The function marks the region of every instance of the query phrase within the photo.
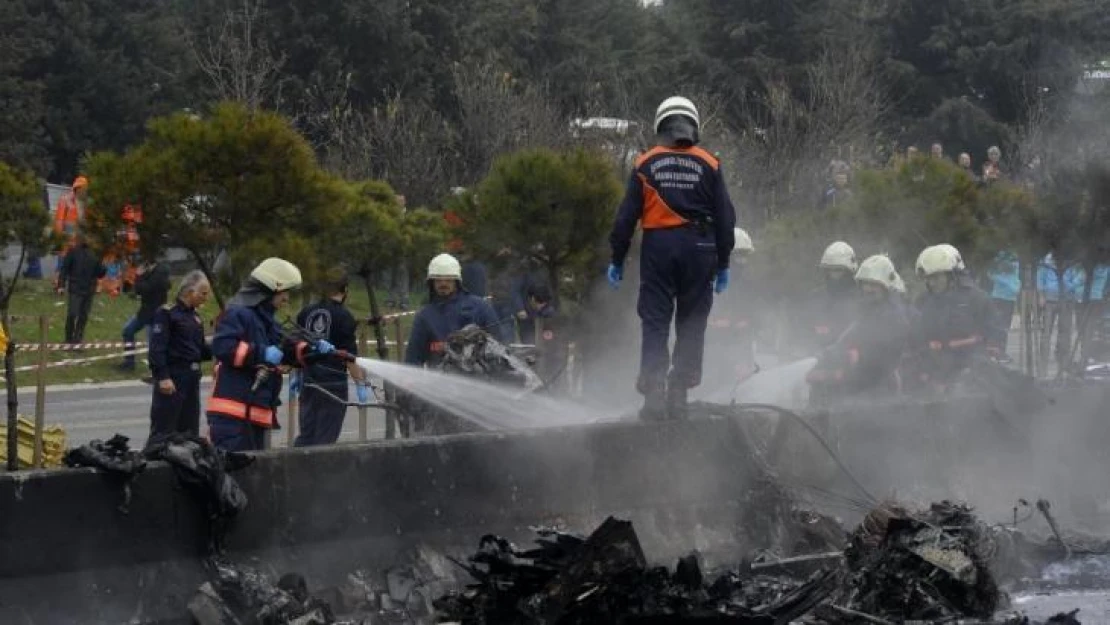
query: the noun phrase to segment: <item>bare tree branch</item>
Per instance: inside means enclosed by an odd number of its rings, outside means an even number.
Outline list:
[[[200,42],[195,34],[189,36],[189,45],[199,68],[206,75],[220,99],[240,102],[252,109],[257,109],[279,97],[282,81],[280,71],[286,61],[284,55],[275,55],[266,42],[262,30],[264,15],[264,0],[230,0],[235,4],[227,9],[222,23],[216,33],[207,33]]]

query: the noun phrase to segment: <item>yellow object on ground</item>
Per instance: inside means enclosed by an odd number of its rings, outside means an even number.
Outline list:
[[[54,425],[43,428],[43,467],[61,467],[66,449],[66,436],[62,427]],[[34,420],[20,415],[18,419],[17,437],[19,468],[32,468],[32,463],[34,451]],[[7,464],[7,427],[5,422],[0,424],[0,462]]]
[[[9,344],[9,338],[4,329],[3,324],[0,324],[0,354],[2,354],[6,351]]]

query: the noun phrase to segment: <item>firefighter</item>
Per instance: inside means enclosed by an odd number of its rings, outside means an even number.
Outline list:
[[[641,280],[637,308],[642,324],[642,345],[637,390],[646,397],[640,413],[641,419],[683,418],[686,414],[686,393],[701,382],[705,331],[714,293],[723,294],[729,283],[729,265],[734,244],[735,213],[717,157],[699,147],[699,113],[688,99],[676,96],[664,100],[657,109],[654,126],[658,139],[657,145],[638,157],[610,237],[612,256],[606,277],[615,289],[623,277],[623,267],[638,221],[643,229],[640,265]],[[673,357],[668,347],[672,319],[677,329]]]
[[[922,294],[917,301],[918,318],[914,335],[915,345],[923,356],[919,375],[922,383],[935,391],[944,391],[972,364],[974,355],[983,350],[996,331],[992,323],[992,312],[989,297],[975,286],[965,274],[966,267],[957,249],[946,245],[929,246],[921,252],[916,263],[916,272],[925,282],[928,291]]]
[[[355,380],[358,402],[368,404],[369,396],[365,372],[353,362],[348,362],[345,370],[336,363],[318,362],[307,367],[302,374],[294,372],[292,384],[294,393],[300,392],[303,385],[299,407],[299,434],[295,442],[296,447],[333,444],[339,439],[347,409],[348,387],[348,374]],[[324,338],[337,348],[357,356],[357,324],[353,315],[345,305],[348,296],[349,278],[344,270],[333,267],[326,282],[324,296],[319,301],[305,307],[297,314],[297,325],[315,336]]]
[[[900,384],[896,371],[909,342],[910,324],[900,300],[899,287],[903,282],[890,259],[884,255],[874,255],[862,262],[854,276],[860,290],[860,302],[857,316],[836,342],[823,350],[813,370],[808,374],[807,379],[811,386],[811,403],[821,404],[848,396],[870,393],[890,393],[899,391]]]
[[[171,434],[180,433],[194,436],[199,435],[201,362],[212,359],[211,350],[205,339],[203,322],[197,311],[209,298],[211,291],[209,283],[203,272],[193,271],[183,278],[174,304],[162,306],[153,312],[151,321],[149,357],[154,385],[150,414],[151,426],[146,448],[152,447]]]
[[[836,341],[856,316],[858,304],[857,296],[858,290],[854,276],[859,268],[853,248],[844,241],[836,241],[827,246],[820,259],[819,268],[822,274],[823,284],[810,294],[807,304],[801,307],[798,334],[800,355],[809,356],[816,354]]]
[[[245,284],[232,299],[217,325],[212,343],[212,351],[217,363],[213,392],[206,408],[210,439],[218,447],[231,451],[263,450],[266,431],[278,427],[275,408],[280,404],[281,374],[287,372],[295,365],[303,365],[310,351],[321,354],[333,352],[335,348],[325,340],[319,340],[310,345],[307,341],[296,341],[285,338],[275,314],[289,303],[290,291],[300,287],[302,282],[300,271],[295,265],[279,258],[268,258],[256,267]]]
[[[707,361],[710,365],[710,373],[705,374],[718,386],[727,384],[731,388],[739,381],[752,374],[755,366],[754,349],[755,326],[756,318],[753,295],[749,287],[742,290],[734,289],[725,296],[717,300],[708,322],[707,335]],[[755,251],[752,241],[746,230],[734,228],[735,246],[733,250],[733,263],[738,272],[743,270],[748,257]]]
[[[404,360],[407,364],[420,366],[437,364],[448,336],[468,325],[474,324],[493,335],[498,341],[509,342],[509,338],[503,335],[502,326],[490,305],[483,299],[469,293],[462,288],[462,275],[461,266],[457,259],[449,254],[444,253],[433,258],[429,264],[427,274],[429,301],[416,315],[411,329]]]

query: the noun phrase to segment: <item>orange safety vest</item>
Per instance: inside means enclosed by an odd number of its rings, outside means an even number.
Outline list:
[[[706,163],[711,169],[716,170],[720,167],[720,161],[706,150],[695,146],[684,148],[660,146],[655,146],[637,158],[635,162],[635,168],[642,186],[643,202],[643,210],[641,218],[641,227],[646,230],[650,229],[671,228],[686,224],[687,220],[667,204],[656,188],[650,184],[647,175],[639,171],[648,160],[663,154],[682,154],[695,157]]]
[[[69,250],[73,245],[80,219],[80,208],[75,193],[71,190],[62,195],[55,208],[54,221],[54,231],[59,234],[67,235],[62,249],[63,253]]]

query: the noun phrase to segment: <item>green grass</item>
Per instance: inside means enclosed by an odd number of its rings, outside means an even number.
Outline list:
[[[11,339],[19,344],[38,344],[40,331],[37,317],[44,314],[48,317],[47,343],[60,343],[64,341],[66,296],[55,294],[47,280],[20,280],[10,304],[10,314],[15,317],[10,324]],[[85,342],[111,341],[122,342],[121,331],[124,324],[138,310],[138,300],[126,295],[114,297],[99,293],[95,298],[85,334]],[[137,359],[139,366],[134,373],[120,371],[116,366],[121,360],[120,356],[88,363],[51,367],[45,369],[46,384],[88,383],[136,379],[147,373],[143,363],[145,354],[138,354]],[[121,348],[79,351],[52,351],[47,354],[48,363],[120,353]],[[348,304],[356,318],[362,322],[369,316],[369,305],[365,290],[353,286]],[[16,367],[38,365],[39,351],[16,352]],[[21,388],[33,387],[37,382],[37,371],[21,371],[16,374],[17,386]],[[211,335],[211,324],[218,312],[214,297],[200,312]],[[407,339],[411,321],[411,316],[401,318],[401,339]],[[284,313],[293,318],[303,303],[297,297]],[[363,355],[376,356],[376,351],[372,344],[359,347]],[[377,298],[385,313],[397,311],[384,308],[386,293],[378,292]],[[390,322],[386,327],[387,339],[394,340],[395,327]],[[419,293],[415,293],[411,303],[417,306],[422,299]],[[365,328],[366,339],[373,340],[374,334]],[[391,349],[390,359],[397,359],[397,352]],[[141,334],[137,340],[146,341],[146,334]],[[210,373],[210,363],[205,372]]]

